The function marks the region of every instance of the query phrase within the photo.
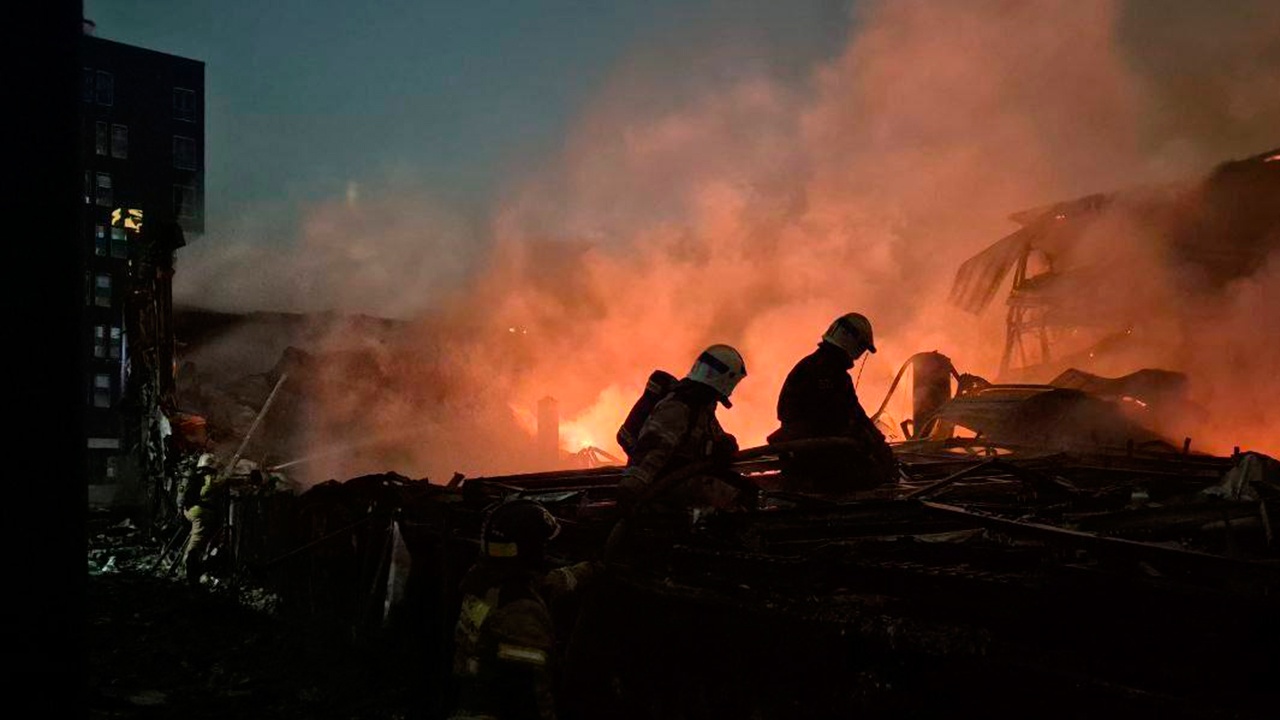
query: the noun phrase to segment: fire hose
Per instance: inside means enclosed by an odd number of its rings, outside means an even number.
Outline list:
[[[660,477],[642,491],[631,509],[620,518],[611,531],[602,554],[602,560],[607,565],[614,559],[617,550],[629,533],[630,520],[645,510],[658,497],[677,484],[696,476],[717,469],[721,465],[714,461],[705,461],[689,465]],[[738,462],[787,453],[846,447],[851,448],[862,448],[862,442],[851,438],[835,437],[793,440],[745,449],[735,453],[730,462]],[[739,489],[744,489],[743,483],[725,480]],[[754,485],[747,483],[754,490]]]
[[[722,462],[706,461],[690,465],[660,477],[642,491],[633,506],[623,513],[612,529],[603,548],[599,562],[602,570],[608,577],[618,566],[619,549],[630,535],[635,519],[652,501],[674,486],[700,474],[723,468]],[[730,463],[740,462],[792,452],[846,447],[860,448],[863,444],[851,438],[836,437],[793,440],[741,450],[732,456]],[[607,602],[598,590],[587,595],[583,602],[578,621],[570,638],[567,653],[571,663],[574,657],[592,655],[592,651],[583,648],[583,644],[590,645],[594,636],[594,623],[600,622],[599,618],[609,611],[603,606]],[[755,490],[756,485],[748,483]]]
[[[895,392],[899,383],[907,368],[918,358],[935,354],[936,353],[927,351],[913,354],[905,360],[896,374],[882,402],[874,414],[870,415],[870,419],[873,423],[882,415]],[[948,368],[951,374],[957,381],[961,381],[961,376],[956,370],[953,364],[948,360]]]

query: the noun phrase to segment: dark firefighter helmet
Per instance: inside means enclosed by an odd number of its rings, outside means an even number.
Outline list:
[[[487,515],[482,532],[482,552],[486,557],[517,559],[527,561],[541,560],[545,545],[560,532],[560,524],[539,502],[527,499],[515,499],[502,502]]]

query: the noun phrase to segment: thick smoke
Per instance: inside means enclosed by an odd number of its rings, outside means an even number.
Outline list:
[[[749,373],[721,421],[748,447],[775,428],[774,405],[783,376],[837,315],[855,309],[872,318],[880,351],[855,371],[864,406],[877,407],[900,363],[916,351],[938,349],[962,370],[994,376],[1003,342],[1002,313],[968,316],[945,302],[952,278],[961,261],[1013,229],[1008,213],[1092,192],[1205,172],[1214,161],[1258,152],[1280,117],[1274,19],[1266,3],[1241,3],[1256,22],[1197,25],[1211,8],[1185,3],[1165,15],[1166,3],[1118,3],[1101,0],[921,2],[862,3],[842,52],[816,66],[802,88],[780,81],[766,72],[718,74],[691,100],[646,106],[635,98],[662,97],[664,75],[679,71],[651,59],[627,64],[575,126],[556,165],[527,173],[494,217],[483,256],[460,289],[419,281],[383,288],[377,280],[447,276],[463,264],[439,266],[437,257],[469,257],[450,248],[460,235],[393,199],[360,209],[319,207],[306,225],[310,256],[289,264],[332,307],[403,312],[430,307],[403,342],[378,359],[385,384],[355,389],[350,377],[326,377],[314,387],[323,401],[313,442],[321,449],[354,435],[403,436],[391,449],[360,460],[371,469],[400,469],[440,480],[456,469],[470,474],[539,469],[530,445],[534,407],[547,394],[559,400],[566,450],[592,444],[618,454],[612,435],[652,368],[682,374],[703,345],[727,341],[743,350]],[[1228,408],[1237,393],[1278,397],[1276,339],[1244,332],[1263,313],[1276,313],[1280,260],[1200,307],[1207,351],[1134,359],[1180,361],[1214,411]],[[1171,291],[1157,252],[1135,230],[1130,261],[1154,264],[1152,285],[1117,299],[1123,314],[1169,309],[1171,327],[1187,304],[1160,305]],[[1280,418],[1257,410],[1253,432],[1231,423],[1242,444],[1276,448]],[[328,464],[315,472],[338,476],[366,466]],[[1205,98],[1228,98],[1230,108],[1204,108]],[[902,418],[906,397],[890,405],[890,417]],[[1195,28],[1212,26],[1220,34],[1206,39]]]
[[[182,271],[175,275],[175,296],[193,305],[228,311],[272,310],[306,312],[337,311],[407,319],[427,309],[435,298],[457,287],[475,259],[475,231],[461,217],[427,195],[419,185],[392,176],[373,188],[362,189],[350,182],[343,197],[309,205],[296,238],[289,241],[269,235],[266,224],[254,216],[217,218],[218,230],[181,251]]]

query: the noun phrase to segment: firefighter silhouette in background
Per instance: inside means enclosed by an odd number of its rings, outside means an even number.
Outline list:
[[[842,438],[854,441],[847,446],[786,453],[783,459],[783,487],[788,490],[821,494],[839,494],[878,487],[896,481],[896,461],[883,435],[870,419],[858,401],[849,371],[865,352],[876,353],[871,325],[866,316],[850,312],[836,319],[823,335],[815,351],[799,361],[787,376],[779,396],[776,414],[782,426],[767,438],[771,444],[797,440],[825,438]]]
[[[543,506],[533,500],[517,499],[503,502],[490,512],[483,527],[481,557],[461,582],[462,601],[455,631],[453,677],[457,692],[453,720],[502,720],[525,719],[550,720],[558,716],[553,692],[556,682],[556,639],[551,607],[556,601],[576,591],[597,572],[597,564],[590,561],[546,571],[545,547],[560,531],[559,523]]]

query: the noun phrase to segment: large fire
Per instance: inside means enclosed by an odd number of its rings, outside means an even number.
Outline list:
[[[562,418],[559,426],[560,448],[567,455],[591,448],[597,448],[619,458],[625,457],[614,439],[619,427],[643,389],[647,373],[639,375],[630,383],[610,384],[583,410],[570,417]],[[718,416],[728,431],[734,433],[743,447],[763,444],[767,435],[778,427],[774,412],[775,395],[790,368],[789,364],[774,363],[757,369],[749,366],[749,386],[744,382],[735,393],[733,409],[719,409]],[[539,430],[534,406],[513,404],[509,407],[520,427],[531,438],[535,438]],[[905,418],[909,410],[909,393],[898,392],[885,412],[886,429],[893,432],[897,425],[893,418]],[[883,394],[869,394],[864,385],[862,401],[870,413],[878,406]],[[884,372],[874,371],[879,383],[872,389],[883,393],[888,384]],[[808,353],[801,343],[801,354]],[[891,440],[901,438],[890,435]]]
[[[529,449],[541,397],[558,400],[561,447],[570,454],[590,445],[621,456],[613,437],[652,369],[682,376],[705,345],[726,342],[743,351],[749,374],[719,417],[744,447],[760,444],[775,427],[774,406],[784,376],[837,315],[858,310],[873,320],[879,350],[860,370],[858,393],[868,411],[877,407],[900,364],[915,352],[934,349],[949,356],[959,370],[994,377],[1003,345],[1003,313],[969,316],[946,302],[950,281],[962,260],[1012,229],[1008,213],[1087,192],[1201,172],[1218,160],[1264,148],[1227,146],[1220,140],[1273,133],[1280,115],[1280,68],[1261,62],[1275,45],[1261,28],[1280,18],[1273,3],[1250,4],[1255,20],[1230,27],[1233,75],[1205,75],[1223,62],[1197,64],[1189,82],[1212,84],[1250,113],[1203,116],[1203,127],[1169,130],[1170,102],[1186,112],[1211,112],[1155,82],[1151,63],[1181,61],[1174,56],[1135,61],[1133,52],[1160,44],[1133,42],[1132,13],[1167,15],[1166,8],[1107,0],[1052,0],[1022,5],[991,2],[862,2],[843,51],[817,65],[799,87],[762,71],[719,74],[692,101],[653,102],[682,70],[643,56],[621,68],[571,131],[560,160],[517,184],[495,213],[479,258],[463,286],[421,293],[412,299],[430,309],[388,361],[409,390],[360,411],[371,433],[425,422],[432,430],[404,446],[408,470],[446,479],[455,469],[473,474],[541,469]],[[1280,257],[1207,303],[1154,304],[1139,308],[1168,339],[1111,373],[1156,366],[1186,371],[1214,420],[1195,429],[1196,448],[1229,451],[1234,445],[1280,451],[1280,344],[1271,328],[1280,327]],[[362,238],[373,253],[383,226],[408,261],[387,244],[374,286],[398,288],[393,307],[404,308],[440,246],[428,221],[414,237],[388,201],[375,212],[344,199],[318,209],[326,238]],[[888,408],[891,427],[905,417],[909,396],[902,392]],[[1198,21],[1175,13],[1159,24],[1162,32]],[[1134,281],[1165,276],[1134,271]],[[330,477],[356,469],[330,466]]]

